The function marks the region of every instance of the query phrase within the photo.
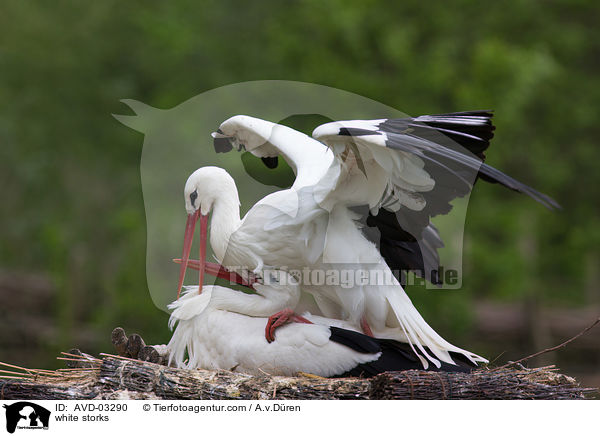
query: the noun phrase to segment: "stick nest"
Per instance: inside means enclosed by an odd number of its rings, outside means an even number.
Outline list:
[[[294,400],[311,399],[584,399],[597,390],[580,387],[574,378],[558,373],[554,366],[530,369],[520,366],[478,370],[470,374],[456,373],[440,373],[416,370],[384,373],[370,379],[350,378],[327,379],[306,374],[295,377],[255,376],[227,371],[214,371],[177,369],[159,364],[116,355],[102,354],[101,359],[75,352],[64,353],[61,359],[76,367],[53,371],[28,369],[6,364],[11,370],[4,370],[0,383],[0,399],[116,399],[171,399],[175,400],[258,399]]]

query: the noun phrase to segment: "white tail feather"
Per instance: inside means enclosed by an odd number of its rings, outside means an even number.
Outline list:
[[[183,295],[179,299],[168,305],[168,308],[173,311],[169,320],[169,327],[172,331],[176,323],[180,320],[188,320],[204,311],[209,304],[212,296],[212,287],[208,286],[203,287],[203,292],[198,295],[198,286],[185,286]]]
[[[439,360],[451,364],[456,364],[448,352],[453,352],[462,354],[473,363],[482,362],[488,362],[484,358],[473,353],[455,346],[444,339],[428,325],[413,305],[407,295],[402,292],[398,292],[397,287],[391,287],[386,294],[386,298],[411,346],[418,356],[413,344],[417,347],[425,357],[439,368],[441,365]],[[436,358],[429,355],[423,347],[427,347]],[[424,364],[426,370],[428,366]]]

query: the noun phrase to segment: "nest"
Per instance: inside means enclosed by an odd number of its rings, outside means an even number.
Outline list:
[[[83,354],[63,353],[62,359],[78,366],[54,371],[29,369],[8,365],[12,369],[4,370],[0,385],[0,399],[52,399],[56,400],[79,399],[173,399],[177,400],[258,399],[294,400],[313,399],[583,399],[597,390],[580,387],[575,379],[558,373],[554,366],[530,369],[522,367],[479,370],[469,374],[457,373],[441,373],[415,370],[384,373],[369,379],[351,378],[328,379],[304,374],[294,377],[268,376],[254,376],[227,371],[214,371],[178,369],[155,363],[105,353],[98,358]]]
[[[272,376],[268,374],[257,376],[221,370],[217,371],[181,369],[166,366],[165,346],[147,346],[139,334],[127,335],[120,326],[113,330],[111,339],[118,355],[101,353],[98,358],[74,349],[56,359],[66,362],[68,368],[55,370],[32,369],[1,363],[6,369],[0,370],[0,400],[11,399],[56,400],[79,399],[171,399],[175,400],[262,399],[287,400],[325,399],[585,399],[598,393],[597,389],[580,387],[574,378],[558,373],[556,367],[525,368],[520,362],[566,345],[598,324],[599,318],[584,331],[560,345],[493,369],[484,368],[468,373],[449,373],[414,370],[383,373],[371,378],[337,378],[329,379],[309,374],[300,374],[296,377]]]

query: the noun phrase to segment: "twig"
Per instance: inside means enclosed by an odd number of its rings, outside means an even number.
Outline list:
[[[520,359],[516,361],[512,361],[493,370],[497,370],[505,368],[512,365],[517,364],[530,359],[546,353],[551,352],[566,346],[573,341],[585,334],[599,323],[600,323],[600,316],[590,325],[573,337],[562,343],[556,346],[542,350],[533,354]]]
[[[27,376],[25,375],[21,377],[19,376],[6,376],[0,375],[0,379],[17,379],[28,380],[32,380],[32,376]]]
[[[33,375],[27,374],[21,372],[17,372],[4,370],[0,370],[0,373],[5,374],[11,374],[28,377],[33,377]]]
[[[66,352],[61,352],[63,355],[76,358],[79,360],[88,361],[86,362],[96,361],[100,362],[100,359],[98,359],[92,356],[86,355],[79,355]]]
[[[116,359],[129,361],[136,362],[141,362],[141,360],[137,359],[135,359],[123,356],[116,355],[105,353],[98,353],[102,356],[104,356]]]
[[[58,360],[62,360],[66,361],[79,362],[91,363],[95,361],[93,361],[88,359],[75,358],[57,357],[55,358]]]
[[[4,362],[0,362],[0,365],[21,370],[27,372],[31,372],[31,370],[26,368],[15,365],[9,364]]]
[[[56,371],[62,372],[75,371],[92,371],[101,369],[98,367],[82,367],[80,368],[60,368]]]
[[[260,368],[257,368],[259,371],[269,377],[271,377],[273,376]]]
[[[26,368],[15,365],[9,364],[0,361],[0,366],[3,366],[19,370],[24,372],[17,372],[4,370],[0,370],[0,373],[10,374],[14,374],[19,375],[23,377],[51,376],[58,376],[55,371],[42,369],[36,369]]]
[[[60,376],[56,371],[50,370],[45,370],[34,369],[30,370],[33,371],[36,375],[45,376]]]
[[[488,366],[491,365],[503,355],[505,354],[506,350],[503,351],[497,356],[489,362]]]
[[[28,370],[40,373],[55,373],[55,371],[53,370],[41,369],[35,368],[31,368]]]

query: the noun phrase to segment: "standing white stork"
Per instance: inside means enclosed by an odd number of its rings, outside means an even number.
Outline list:
[[[526,194],[550,209],[561,207],[552,199],[483,162],[495,128],[491,121],[492,113],[488,111],[473,111],[435,115],[425,115],[414,118],[340,121],[324,124],[314,129],[312,138],[288,127],[248,116],[238,115],[224,121],[213,135],[215,152],[220,153],[236,149],[245,150],[262,159],[268,168],[276,168],[278,156],[282,156],[294,170],[297,177],[292,188],[305,187],[306,173],[312,174],[311,181],[318,179],[318,184],[314,185],[315,197],[320,206],[330,211],[335,207],[363,206],[360,218],[380,233],[380,250],[391,269],[415,271],[435,284],[440,284],[438,248],[444,246],[430,218],[451,211],[450,201],[469,193],[477,179],[500,184],[512,190]]]
[[[529,195],[550,207],[556,205],[551,199],[490,167],[470,155],[431,141],[428,135],[444,132],[453,135],[480,152],[487,148],[492,129],[489,112],[472,112],[431,117],[426,119],[431,124],[421,128],[421,119],[360,121],[326,124],[316,129],[314,135],[328,144],[335,154],[324,144],[290,128],[247,116],[236,116],[222,123],[215,137],[215,150],[245,149],[273,164],[272,159],[281,153],[297,174],[292,188],[269,195],[254,206],[241,221],[239,214],[239,201],[233,180],[222,170],[203,168],[190,175],[185,190],[186,207],[192,221],[200,214],[205,218],[212,208],[211,244],[219,261],[230,269],[245,268],[259,273],[264,267],[311,268],[325,271],[353,267],[366,271],[369,277],[384,272],[386,283],[366,283],[345,290],[340,284],[304,285],[303,289],[312,294],[322,314],[328,317],[347,320],[350,324],[376,336],[401,340],[417,347],[422,355],[439,367],[441,362],[454,363],[449,352],[462,353],[473,362],[486,360],[444,340],[425,322],[392,274],[388,265],[402,257],[400,253],[410,251],[415,241],[421,241],[422,261],[437,262],[436,248],[442,245],[437,233],[429,221],[430,216],[449,211],[449,201],[469,192],[478,170],[484,177]],[[370,209],[370,217],[382,232],[381,251],[364,236],[356,222],[359,217],[349,207],[364,205]],[[400,217],[409,217],[406,224],[389,218],[398,209]],[[422,359],[423,366],[428,367],[427,360]],[[439,174],[443,183],[435,179]]]
[[[340,321],[304,314],[310,321],[302,317],[295,322],[277,328],[277,339],[270,345],[265,338],[264,331],[269,322],[266,317],[275,311],[283,311],[296,305],[300,297],[300,289],[297,283],[283,271],[268,271],[264,272],[267,284],[254,284],[255,294],[248,294],[219,286],[205,286],[200,294],[197,286],[187,287],[185,294],[168,307],[173,310],[169,323],[170,328],[177,326],[167,347],[170,361],[180,368],[226,369],[258,375],[265,374],[291,376],[303,371],[325,377],[340,376],[371,376],[386,371],[412,369],[419,369],[421,363],[408,345],[389,340],[372,338],[353,330],[352,326]],[[454,356],[460,365],[443,364],[440,370],[467,372],[474,366],[461,360],[461,356]]]

